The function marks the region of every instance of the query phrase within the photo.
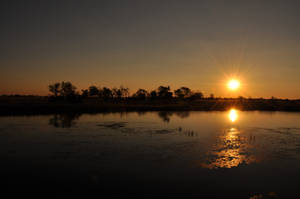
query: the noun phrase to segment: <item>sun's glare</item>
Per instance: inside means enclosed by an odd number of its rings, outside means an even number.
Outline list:
[[[227,85],[230,90],[237,90],[240,86],[240,82],[239,81],[235,79],[231,79],[228,83]]]
[[[237,110],[233,109],[232,108],[229,112],[228,117],[231,122],[235,122],[238,118],[238,115]]]

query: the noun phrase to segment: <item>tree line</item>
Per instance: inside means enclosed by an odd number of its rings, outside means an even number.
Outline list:
[[[194,100],[198,99],[202,99],[204,96],[202,92],[194,92],[189,88],[184,86],[177,89],[172,92],[170,86],[159,86],[157,89],[149,91],[141,88],[131,95],[128,88],[121,86],[118,88],[98,87],[94,85],[89,86],[89,88],[80,90],[82,92],[78,92],[76,87],[70,82],[66,82],[59,82],[49,85],[48,87],[51,94],[51,99],[58,99],[73,100],[87,98],[91,97],[95,98],[96,97],[105,100],[109,100],[116,99],[120,100],[127,99],[136,99],[141,100],[152,99],[170,99],[174,98],[183,99],[190,99]],[[212,93],[209,98],[215,98]]]

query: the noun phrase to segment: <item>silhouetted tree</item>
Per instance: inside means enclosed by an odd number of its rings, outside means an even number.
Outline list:
[[[99,95],[99,97],[105,99],[105,100],[109,99],[113,97],[111,89],[107,88],[108,87],[104,87],[100,90]]]
[[[148,97],[148,92],[144,89],[140,89],[132,96],[138,99],[144,99],[142,100],[146,99],[147,95]]]
[[[129,96],[129,88],[126,88],[122,86],[119,87],[121,88],[114,88],[110,91],[112,91],[112,97],[116,99],[128,98]]]
[[[214,94],[210,94],[210,99],[214,99]]]
[[[59,83],[55,83],[48,86],[49,88],[49,90],[52,94],[53,92],[54,97],[57,97],[60,91],[61,84]]]
[[[115,88],[112,89],[112,94],[113,98],[120,99],[121,99],[122,95],[121,89]]]
[[[189,88],[185,87],[182,87],[178,89],[174,91],[174,92],[177,97],[182,99],[186,97],[190,97],[191,93],[191,90]]]
[[[90,86],[88,90],[89,96],[95,96],[99,95],[99,90],[96,86],[92,85],[93,86]]]
[[[172,92],[170,92],[170,86],[164,87],[165,86],[160,86],[158,89],[158,97],[162,98],[163,99],[172,98]]]
[[[76,87],[70,82],[64,82],[64,80],[61,84],[61,88],[60,92],[61,96],[66,97],[70,97],[75,95]]]
[[[129,96],[129,88],[126,88],[122,86],[120,86],[120,90],[123,98],[128,98]]]
[[[61,99],[79,102],[81,99],[78,93],[76,93],[76,87],[70,82],[64,82],[64,81],[61,83],[57,83],[50,85],[49,86],[49,91],[53,93],[55,95],[51,97],[50,96],[49,101],[55,101]]]

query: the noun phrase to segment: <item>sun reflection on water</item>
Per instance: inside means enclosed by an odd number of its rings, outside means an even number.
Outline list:
[[[214,145],[209,150],[205,157],[205,160],[201,162],[201,167],[213,169],[220,168],[229,168],[236,167],[242,164],[249,164],[256,161],[255,157],[252,153],[253,145],[252,141],[252,137],[249,137],[243,134],[238,128],[232,126],[225,129],[220,135],[216,137],[216,141]],[[238,111],[235,109],[231,109],[228,113],[228,118],[232,123],[237,121],[238,117]]]
[[[238,113],[236,109],[230,109],[228,116],[228,117],[231,122],[235,122],[238,118]]]
[[[201,165],[201,167],[213,169],[220,168],[230,168],[239,166],[241,164],[248,164],[256,161],[255,156],[250,153],[251,149],[250,150],[251,146],[248,141],[249,141],[247,137],[239,135],[242,133],[236,128],[230,128],[225,130],[224,134],[219,136],[216,143],[213,147],[208,153],[205,161]]]

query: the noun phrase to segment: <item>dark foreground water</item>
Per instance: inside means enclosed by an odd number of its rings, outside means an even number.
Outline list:
[[[135,113],[118,113],[87,115],[79,115],[75,114],[21,117],[20,116],[0,117],[0,193],[21,196],[29,195],[41,198],[48,196],[79,196],[101,198],[252,198],[300,198],[300,113],[270,112],[242,112],[235,110],[225,112],[157,112]]]

